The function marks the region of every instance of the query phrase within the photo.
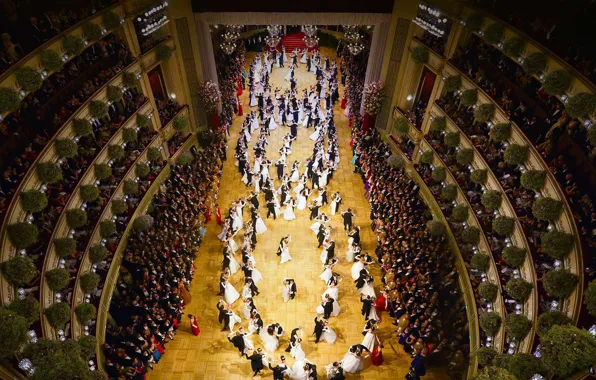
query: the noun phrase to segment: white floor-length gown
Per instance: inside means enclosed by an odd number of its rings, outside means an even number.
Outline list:
[[[292,260],[292,257],[290,255],[289,249],[287,245],[282,249],[281,255],[281,259],[280,263],[282,264],[291,260]]]
[[[225,286],[224,297],[227,303],[229,304],[233,304],[240,296],[239,292],[235,289],[233,285],[228,281]]]
[[[345,355],[341,363],[342,369],[343,367],[344,372],[349,373],[356,373],[361,371],[364,367],[363,359],[359,356],[357,356],[349,351]]]
[[[323,328],[323,332],[320,339],[325,341],[330,344],[334,344],[337,338],[337,335],[335,331],[331,328],[327,326]]]
[[[256,219],[255,228],[256,234],[262,234],[267,231],[267,228],[260,215],[257,215]]]

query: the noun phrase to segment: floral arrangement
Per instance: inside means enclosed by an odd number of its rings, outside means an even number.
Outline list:
[[[218,86],[214,82],[209,80],[209,81],[199,84],[199,88],[198,93],[204,106],[207,113],[212,113],[217,112],[218,105],[221,99],[221,95]]]
[[[364,87],[363,98],[364,108],[366,113],[370,115],[376,115],[379,113],[382,106],[385,93],[383,85],[378,81],[377,81],[366,84]]]

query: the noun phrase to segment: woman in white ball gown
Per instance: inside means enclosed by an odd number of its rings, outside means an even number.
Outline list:
[[[229,281],[226,277],[225,283],[225,287],[224,296],[227,303],[231,305],[232,304],[240,297],[239,293]]]
[[[374,285],[373,283],[374,279],[370,276],[367,275],[364,280],[364,285],[360,288],[358,289],[359,293],[364,295],[368,295],[372,298],[376,298],[376,294],[374,289]]]
[[[298,361],[303,361],[305,358],[305,354],[301,346],[302,339],[298,338],[294,343],[290,343],[291,349],[290,353],[292,357],[296,359]]]
[[[232,275],[236,273],[240,268],[240,266],[236,259],[232,250],[228,248],[227,251],[227,255],[226,255],[229,262],[228,267],[230,275]]]
[[[327,283],[327,288],[325,292],[325,294],[327,294],[332,298],[335,300],[339,300],[339,290],[338,285],[343,279],[344,278],[340,276],[342,275],[334,274]]]
[[[325,341],[330,344],[334,344],[337,338],[337,335],[335,331],[329,326],[329,322],[328,321],[324,321],[324,325],[322,334],[320,339]]]
[[[345,373],[356,373],[361,371],[364,367],[364,363],[363,359],[369,356],[365,354],[362,349],[357,345],[353,345],[345,355],[342,361],[341,365]]]
[[[297,209],[302,211],[303,210],[306,208],[307,202],[307,197],[309,196],[309,192],[307,188],[303,189],[297,197]]]
[[[366,330],[366,333],[362,343],[363,347],[364,346],[372,353],[376,345],[379,341],[377,336],[375,333],[376,329],[373,325],[372,327]]]
[[[319,277],[320,278],[327,284],[329,281],[333,276],[333,272],[332,270],[337,261],[336,259],[329,259],[325,265],[324,266],[324,270]]]
[[[360,271],[365,268],[365,264],[364,259],[365,258],[359,257],[357,261],[353,264],[351,270],[352,277],[355,281],[356,280],[360,277]]]
[[[261,329],[261,331],[259,335],[263,341],[263,345],[266,351],[273,353],[277,348],[279,344],[279,338],[275,334],[275,327],[272,323],[265,328]]]
[[[297,195],[300,194],[305,187],[306,183],[308,179],[306,174],[305,174],[300,177],[300,178],[297,185],[294,187],[293,192],[297,194]]]
[[[244,341],[245,347],[249,348],[250,350],[254,350],[254,344],[250,338],[249,337],[250,333],[245,332],[242,326],[240,326],[238,332],[238,333],[242,335]]]
[[[228,305],[227,312],[228,310],[229,318],[229,327],[230,331],[233,331],[234,329],[234,325],[237,323],[241,323],[242,321],[240,317],[234,312],[231,305]]]
[[[336,300],[329,296],[329,294],[325,293],[321,296],[323,301],[316,309],[316,313],[322,315],[326,314],[325,313],[323,304],[324,305],[328,300],[332,299],[333,301],[333,309],[330,315],[332,317],[336,317],[340,314],[341,308]]]
[[[298,182],[300,178],[299,173],[299,171],[300,161],[295,161],[292,166],[292,168],[289,180],[294,183]]]
[[[250,321],[252,317],[252,311],[254,306],[252,298],[244,298],[243,316],[245,320],[249,320]]]
[[[260,215],[257,210],[255,229],[257,235],[262,234],[267,231],[267,228]]]
[[[280,263],[282,264],[288,261],[292,260],[292,258],[289,251],[289,244],[291,240],[291,236],[287,234],[287,236],[281,239],[279,248],[281,260]]]
[[[288,221],[294,220],[296,217],[294,213],[294,207],[296,207],[296,202],[292,197],[288,197],[290,198],[286,201],[286,207],[283,214],[284,219]]]
[[[249,262],[248,265],[252,272],[251,277],[255,285],[259,283],[263,278],[262,274],[260,272],[255,266],[253,263]]]

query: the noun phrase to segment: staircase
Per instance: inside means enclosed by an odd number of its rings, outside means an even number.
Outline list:
[[[298,32],[300,33],[296,33],[282,37],[282,43],[281,41],[282,46],[285,46],[287,54],[291,52],[295,49],[299,49],[301,51],[307,48],[306,44],[304,43],[303,38],[306,35],[302,32]],[[309,49],[311,51],[318,50],[318,45],[315,45],[313,48]]]

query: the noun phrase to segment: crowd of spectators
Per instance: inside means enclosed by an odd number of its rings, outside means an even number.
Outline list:
[[[425,30],[423,35],[420,39],[421,42],[430,48],[434,51],[442,55],[444,55],[445,50],[448,36],[449,34],[449,28],[443,36],[439,37],[432,34]]]
[[[61,72],[54,74],[45,81],[40,90],[30,94],[23,101],[20,109],[7,116],[0,124],[2,131],[2,188],[0,194],[0,215],[4,215],[10,201],[27,171],[53,135],[75,111],[121,70],[133,61],[128,48],[111,35],[100,42],[89,47],[79,56],[70,61]],[[135,98],[135,102],[125,102],[128,110],[136,109],[137,91],[133,89],[125,94],[128,100]],[[94,125],[96,133],[101,132],[97,137],[101,140],[110,137],[105,135],[110,129],[104,125],[100,132],[101,121],[96,121]],[[114,105],[109,110],[111,116],[118,116]]]
[[[11,0],[3,0],[0,10],[0,36],[1,40],[0,53],[0,75],[24,56],[60,33],[91,16],[98,11],[117,2],[117,0],[102,0],[98,1],[92,0],[83,3],[72,1],[68,5],[61,2],[62,8],[58,10],[55,3],[38,0],[21,1]]]
[[[168,123],[180,112],[183,107],[179,103],[175,101],[171,98],[166,99],[168,100],[156,99],[158,111],[158,113],[163,127]]]
[[[121,269],[121,273],[109,311],[117,325],[107,324],[105,349],[106,369],[110,378],[119,379],[143,379],[146,372],[158,361],[165,350],[166,344],[173,339],[185,307],[191,301],[188,289],[194,273],[193,263],[204,234],[204,211],[218,184],[225,155],[225,136],[219,135],[214,144],[196,155],[195,160],[189,165],[174,167],[169,179],[162,186],[162,191],[155,196],[150,209],[154,210],[152,227],[146,231],[134,230],[129,238]]]
[[[382,267],[384,290],[387,295],[389,314],[394,320],[400,345],[413,357],[411,365],[417,376],[424,376],[426,363],[449,362],[449,372],[454,374],[464,370],[466,360],[464,352],[469,352],[469,347],[465,307],[458,288],[458,277],[454,264],[454,258],[448,249],[443,238],[430,235],[427,224],[432,218],[426,206],[418,193],[419,188],[403,169],[391,165],[387,162],[391,154],[389,147],[382,143],[376,131],[366,134],[354,127],[354,140],[355,168],[363,179],[371,207],[371,221],[379,243],[376,250],[376,254]]]
[[[536,0],[522,2],[511,0],[507,0],[497,3],[490,2],[493,7],[486,7],[491,12],[495,12],[498,16],[556,53],[593,82],[596,83],[596,47],[592,37],[595,25],[593,16],[596,11],[596,5],[593,1],[583,0],[568,2],[561,1],[557,4],[551,4],[547,6]],[[489,3],[477,0],[478,5],[483,6]]]
[[[452,62],[484,89],[501,107],[522,130],[540,153],[557,180],[569,202],[575,219],[588,251],[595,248],[596,212],[591,194],[593,178],[585,174],[585,167],[596,164],[596,149],[586,139],[586,130],[579,120],[568,116],[558,98],[546,94],[539,81],[523,71],[521,67],[497,50],[485,44],[479,38],[474,38],[466,48],[458,52]],[[467,122],[473,144],[482,147],[488,163],[503,153],[496,144],[488,144],[488,128],[486,124]],[[508,195],[519,208],[528,208],[532,197],[532,192],[510,184],[513,180],[518,181],[520,175],[507,177],[504,186],[509,190]],[[577,158],[577,151],[583,151],[591,162],[586,165],[579,165]],[[594,268],[593,258],[584,254],[586,267]],[[473,117],[471,109],[467,109],[468,118]],[[573,146],[577,147],[574,154]]]

